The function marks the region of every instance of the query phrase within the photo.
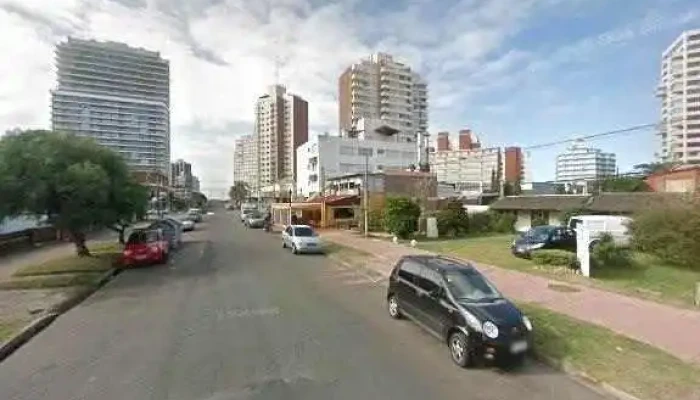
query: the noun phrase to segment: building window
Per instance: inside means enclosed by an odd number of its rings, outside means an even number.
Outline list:
[[[545,225],[549,224],[549,213],[548,211],[538,210],[533,210],[530,214],[531,222],[531,226],[536,226]]]

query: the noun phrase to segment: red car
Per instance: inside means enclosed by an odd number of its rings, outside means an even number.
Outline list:
[[[124,248],[122,260],[124,265],[129,266],[148,264],[159,264],[167,262],[169,254],[169,245],[167,240],[161,230],[135,230],[130,235]]]

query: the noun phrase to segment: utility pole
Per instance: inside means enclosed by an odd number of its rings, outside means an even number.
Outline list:
[[[369,174],[369,170],[368,172],[369,166],[368,164],[369,160],[369,154],[365,152],[365,161],[363,189],[363,197],[364,219],[364,235],[365,237],[369,236],[368,224],[369,220],[368,200]]]

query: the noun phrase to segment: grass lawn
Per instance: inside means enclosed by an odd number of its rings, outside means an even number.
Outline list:
[[[21,330],[24,325],[25,325],[26,321],[19,319],[14,319],[10,320],[0,320],[0,343],[3,343],[13,335]]]
[[[91,272],[72,274],[65,273],[48,275],[38,275],[18,277],[8,280],[0,281],[0,290],[14,290],[37,289],[45,289],[96,285],[102,275],[101,273]]]
[[[510,252],[510,245],[515,235],[494,236],[425,242],[419,244],[420,248],[438,253],[449,254],[476,262],[531,273],[582,284],[587,284],[636,296],[683,306],[693,306],[694,282],[700,282],[700,272],[666,265],[645,254],[636,254],[634,267],[592,270],[592,280],[573,274],[567,268],[536,265],[531,261],[514,257]]]
[[[91,272],[103,272],[113,267],[113,264],[118,253],[115,252],[110,248],[106,246],[102,249],[93,250],[93,257],[79,257],[75,255],[54,259],[40,264],[29,265],[19,269],[13,273],[12,277],[19,277],[43,275],[68,274]]]
[[[566,363],[577,370],[585,373],[596,380],[605,382],[615,387],[642,399],[669,399],[688,400],[700,398],[700,368],[682,361],[658,349],[614,333],[606,329],[596,326],[529,304],[519,305],[533,322],[534,330],[535,351],[547,358]]]

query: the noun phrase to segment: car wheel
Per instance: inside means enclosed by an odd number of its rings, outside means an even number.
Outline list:
[[[165,251],[162,254],[161,260],[163,264],[167,263],[169,259],[169,252]]]
[[[298,251],[296,245],[293,244],[291,248],[292,254],[298,254]]]
[[[286,242],[283,241],[282,245],[283,249],[286,249],[287,247]]]
[[[391,295],[388,299],[388,311],[391,318],[396,319],[401,319],[402,317],[401,310],[400,310],[397,297],[395,295]]]
[[[467,336],[462,332],[455,332],[450,335],[448,341],[451,357],[454,363],[463,368],[470,366],[472,361],[470,352],[468,346]]]

